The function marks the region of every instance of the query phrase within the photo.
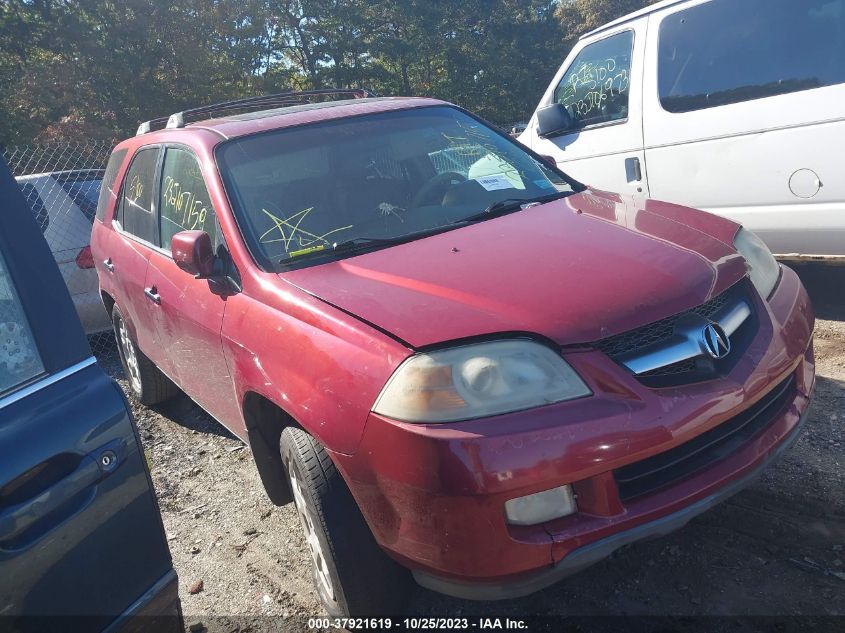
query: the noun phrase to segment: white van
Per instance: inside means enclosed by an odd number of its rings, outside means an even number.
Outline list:
[[[665,0],[608,24],[583,36],[560,68],[519,140],[540,154],[550,156],[571,176],[596,188],[675,202],[728,216],[757,233],[781,259],[822,259],[845,264],[845,0]]]

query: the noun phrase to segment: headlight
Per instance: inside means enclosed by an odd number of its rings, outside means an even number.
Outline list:
[[[780,274],[780,267],[763,241],[751,231],[741,227],[735,239],[734,245],[738,252],[745,258],[750,270],[750,279],[764,300],[769,297],[776,284]]]
[[[373,408],[374,412],[402,421],[425,423],[465,420],[512,412],[589,395],[590,391],[583,381],[561,357],[549,348],[529,340],[506,340],[469,345],[412,356],[397,369],[380,394]]]

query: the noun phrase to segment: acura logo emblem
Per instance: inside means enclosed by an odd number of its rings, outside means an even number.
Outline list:
[[[717,359],[723,358],[729,354],[731,350],[731,344],[730,339],[724,330],[716,323],[711,322],[702,330],[701,339],[701,343],[703,348],[712,358]]]

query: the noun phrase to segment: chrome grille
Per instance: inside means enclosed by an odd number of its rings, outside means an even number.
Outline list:
[[[741,354],[753,334],[753,303],[747,282],[741,281],[703,304],[639,328],[606,338],[593,344],[598,349],[631,372],[644,384],[656,387],[678,385],[711,378],[719,371],[727,371]],[[701,347],[699,328],[710,321],[724,326],[734,349],[726,359],[714,360],[706,355]]]
[[[689,310],[665,318],[642,327],[603,339],[594,344],[597,348],[612,358],[615,358],[637,352],[670,337],[678,320],[689,314],[696,314],[705,318],[709,319],[727,304],[731,295],[735,291],[732,287],[707,302]]]

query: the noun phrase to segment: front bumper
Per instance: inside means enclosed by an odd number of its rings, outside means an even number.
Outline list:
[[[812,345],[813,314],[807,295],[794,273],[785,268],[780,284],[768,302],[758,301],[759,331],[729,374],[716,380],[673,388],[648,389],[600,352],[586,351],[565,356],[593,390],[594,397],[482,420],[440,425],[403,424],[372,414],[355,455],[333,455],[379,544],[395,559],[412,570],[420,584],[444,593],[470,598],[491,599],[526,595],[593,563],[626,543],[671,531],[746,484],[796,437],[814,385]],[[661,487],[627,500],[620,494],[613,471],[673,450],[733,419],[765,399],[777,385],[789,380],[790,391],[758,433],[714,463]],[[506,500],[569,483],[576,491],[579,512],[538,526],[520,527],[506,524],[503,508]]]
[[[786,439],[761,463],[751,472],[719,489],[715,492],[675,512],[657,519],[617,533],[576,549],[554,565],[518,579],[504,582],[472,583],[439,577],[422,571],[414,570],[413,575],[418,584],[434,591],[456,597],[473,600],[496,600],[522,597],[543,589],[606,558],[619,548],[639,541],[667,535],[681,528],[694,518],[737,493],[757,479],[765,468],[778,459],[798,438],[808,414],[806,410],[798,425]]]

